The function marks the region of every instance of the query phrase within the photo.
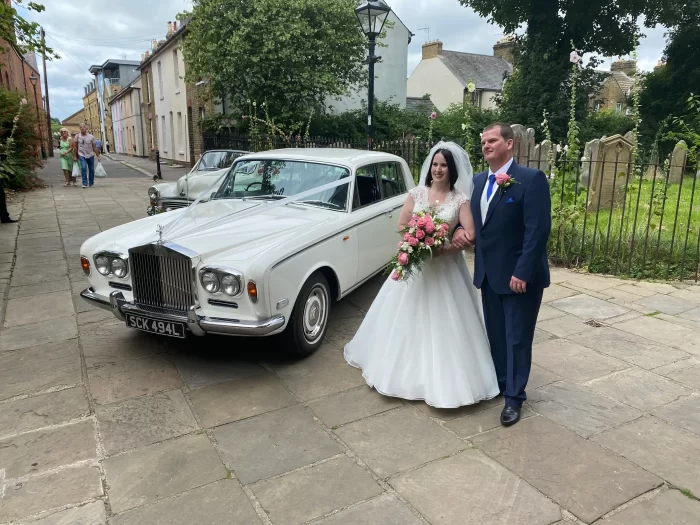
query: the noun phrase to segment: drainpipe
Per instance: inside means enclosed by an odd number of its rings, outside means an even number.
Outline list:
[[[144,135],[143,109],[141,95],[141,89],[138,89],[139,109],[140,109],[139,116],[139,122],[141,131],[142,141],[142,154],[145,154],[146,147]]]

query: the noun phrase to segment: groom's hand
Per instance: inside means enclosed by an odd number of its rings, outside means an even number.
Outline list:
[[[465,249],[474,244],[468,237],[466,232],[463,228],[459,228],[454,234],[452,240],[452,244],[457,248],[461,250]]]
[[[511,290],[515,292],[516,293],[525,293],[527,284],[525,281],[519,279],[514,276],[511,279],[510,286]]]

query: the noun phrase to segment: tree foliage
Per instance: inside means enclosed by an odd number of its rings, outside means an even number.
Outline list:
[[[517,39],[515,73],[506,85],[502,107],[506,118],[527,125],[537,125],[544,109],[548,112],[554,138],[559,139],[565,135],[569,108],[569,87],[567,83],[570,70],[571,41],[579,53],[593,53],[607,56],[624,55],[632,51],[637,35],[637,18],[645,14],[645,23],[650,27],[658,22],[671,20],[677,15],[673,0],[627,0],[612,2],[608,0],[460,0],[461,4],[469,7],[503,29],[506,34],[512,34],[526,23],[527,29],[525,36]],[[593,70],[597,63],[593,62],[582,72],[577,105],[577,115],[582,119],[585,115],[589,94],[596,89],[600,79]]]
[[[44,52],[40,36],[40,28],[38,23],[34,22],[30,22],[20,16],[15,8],[3,1],[0,5],[0,40],[16,47],[19,52],[23,54],[34,52]],[[30,1],[27,5],[26,9],[39,13],[43,12],[46,8],[41,4]],[[60,58],[53,49],[47,46],[45,52],[47,59]],[[22,5],[23,0],[14,0],[15,5]],[[7,48],[0,46],[0,51],[6,52]]]
[[[288,124],[306,120],[311,109],[321,111],[327,97],[344,95],[349,87],[366,81],[366,71],[363,66],[366,40],[359,28],[354,12],[356,0],[199,0],[193,0],[193,10],[183,16],[190,18],[182,51],[188,64],[187,79],[194,81],[208,78],[215,94],[231,102],[240,114],[248,108],[248,101],[266,102],[270,112],[278,121]]]
[[[7,187],[13,189],[21,189],[29,186],[32,171],[41,165],[39,150],[42,138],[39,134],[37,124],[38,118],[34,107],[23,98],[23,94],[17,91],[11,91],[0,87],[0,151],[6,158],[0,165],[0,177],[6,180],[2,183]]]

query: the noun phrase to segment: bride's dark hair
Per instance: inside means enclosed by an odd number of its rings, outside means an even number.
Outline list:
[[[431,187],[433,179],[432,174],[432,167],[436,154],[442,154],[445,159],[448,169],[450,181],[450,190],[454,190],[455,184],[458,178],[458,173],[455,160],[452,152],[447,149],[440,149],[435,152],[428,168],[428,172],[425,183],[426,187]]]

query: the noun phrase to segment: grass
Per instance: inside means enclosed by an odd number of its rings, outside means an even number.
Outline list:
[[[697,500],[698,498],[693,494],[691,490],[687,489],[679,489],[680,493],[687,497],[691,499]]]
[[[572,220],[566,221],[559,229],[555,228],[550,239],[550,256],[568,266],[581,267],[595,273],[606,273],[637,278],[692,279],[697,277],[700,233],[700,184],[692,177],[686,176],[680,184],[667,184],[662,180],[637,180],[629,184],[626,192],[617,190],[616,205],[584,210],[582,204],[585,200],[585,191],[576,196],[579,212]],[[561,194],[552,194],[554,208],[561,199]],[[624,188],[624,179],[620,185]]]

